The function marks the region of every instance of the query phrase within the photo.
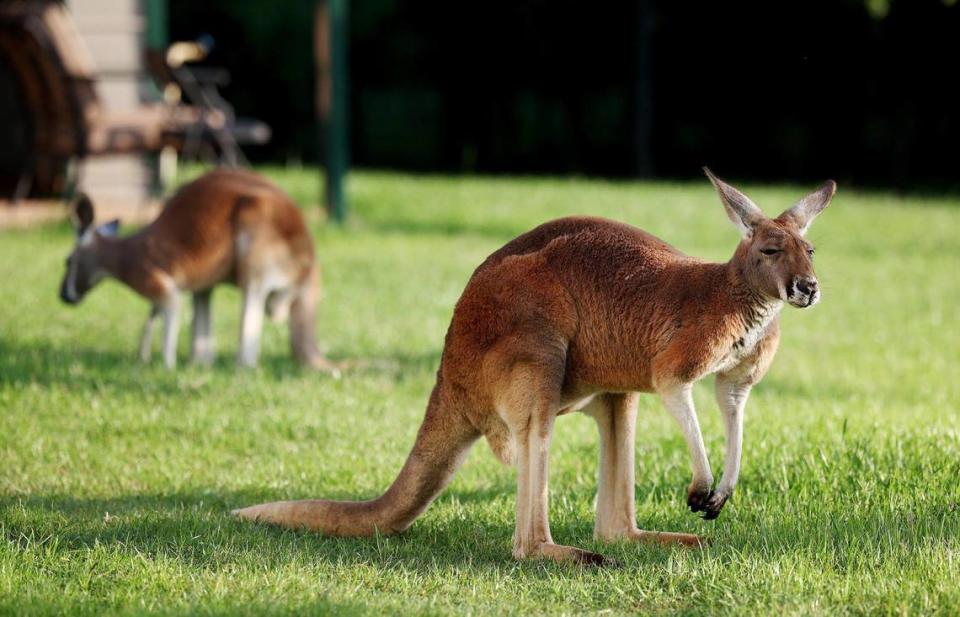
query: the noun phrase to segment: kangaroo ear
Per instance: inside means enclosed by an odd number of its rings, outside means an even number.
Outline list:
[[[86,194],[80,193],[77,196],[71,208],[71,219],[78,236],[82,235],[92,224],[94,220],[94,208],[92,202]]]
[[[100,226],[97,229],[97,233],[103,236],[117,236],[120,224],[120,219],[114,219]]]
[[[836,181],[828,180],[820,188],[804,197],[780,215],[779,219],[790,219],[799,227],[801,234],[805,234],[811,223],[830,203],[837,189]]]
[[[712,183],[717,191],[729,218],[740,231],[743,238],[748,238],[752,235],[754,227],[766,218],[762,211],[745,195],[735,188],[716,177],[708,168],[704,166],[703,171]]]

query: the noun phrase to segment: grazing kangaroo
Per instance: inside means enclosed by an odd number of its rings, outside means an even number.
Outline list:
[[[214,358],[210,305],[213,287],[221,283],[237,284],[244,293],[238,364],[256,366],[265,309],[277,322],[289,318],[291,347],[296,360],[315,368],[333,369],[314,343],[314,320],[319,291],[319,278],[311,239],[299,210],[280,188],[251,172],[218,169],[180,188],[153,223],[129,237],[117,237],[118,221],[94,227],[94,208],[87,196],[80,196],[72,208],[77,242],[67,261],[59,296],[68,304],[76,304],[102,279],[113,276],[152,303],[142,335],[139,352],[143,362],[150,359],[154,324],[158,315],[163,317],[163,359],[169,369],[175,366],[182,292],[193,293],[192,361],[208,365]]]
[[[549,222],[521,235],[490,256],[474,273],[456,307],[447,336],[436,383],[413,449],[398,477],[382,497],[362,502],[315,500],[268,503],[235,511],[239,517],[346,537],[405,531],[449,482],[473,442],[482,434],[502,461],[517,464],[518,490],[513,556],[603,564],[598,554],[553,543],[548,520],[548,454],[555,417],[573,411],[582,410],[596,419],[601,439],[595,535],[600,540],[625,540],[698,546],[701,539],[689,534],[642,531],[636,525],[634,495],[634,442],[638,392],[656,392],[680,425],[692,458],[694,478],[688,489],[688,506],[708,519],[716,518],[736,486],[740,465],[744,406],[750,391],[769,368],[778,344],[778,314],[784,302],[806,309],[821,298],[812,263],[813,248],[803,237],[810,223],[830,202],[837,186],[831,180],[774,219],[768,219],[748,197],[705,170],[742,239],[729,263],[707,263],[687,256],[653,236],[631,226],[598,218],[567,218]],[[723,475],[715,490],[691,394],[693,382],[715,372],[716,396],[725,420],[727,445]]]

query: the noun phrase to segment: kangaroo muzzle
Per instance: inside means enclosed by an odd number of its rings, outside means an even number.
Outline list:
[[[790,304],[798,308],[808,308],[814,305],[820,300],[821,294],[817,279],[813,277],[796,277],[789,283],[787,291],[787,299]]]
[[[68,281],[64,280],[62,284],[61,284],[59,296],[62,301],[67,304],[74,305],[79,304],[80,299],[74,290],[68,285]]]

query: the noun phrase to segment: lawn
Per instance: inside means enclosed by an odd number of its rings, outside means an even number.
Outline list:
[[[689,458],[678,428],[653,396],[642,397],[638,423],[637,496],[641,527],[702,533],[713,541],[704,551],[595,544],[592,533],[598,438],[592,420],[577,413],[559,419],[552,452],[551,517],[555,540],[606,553],[621,564],[606,570],[511,560],[515,478],[479,441],[452,485],[406,534],[390,538],[336,539],[236,522],[228,511],[260,501],[307,497],[366,498],[383,490],[397,473],[414,439],[434,378],[451,309],[474,267],[508,239],[547,219],[570,214],[602,215],[641,226],[692,254],[718,260],[729,257],[738,238],[706,180],[685,184],[546,179],[462,179],[357,172],[348,185],[354,218],[343,230],[311,218],[326,285],[318,323],[323,346],[335,359],[364,359],[365,365],[337,379],[298,370],[287,356],[285,330],[272,324],[265,333],[262,367],[254,372],[234,369],[240,298],[234,289],[217,290],[213,312],[221,359],[211,369],[138,364],[134,348],[147,305],[117,283],[105,282],[77,308],[60,304],[56,291],[73,235],[67,225],[0,233],[0,614],[133,614],[476,613],[893,614],[960,613],[960,413],[958,301],[960,297],[960,201],[845,190],[811,228],[824,298],[812,311],[783,310],[781,352],[747,407],[744,461],[738,492],[717,521],[703,521],[686,510]],[[724,455],[722,426],[708,380],[695,390],[700,418],[717,477]],[[318,189],[314,171],[265,170],[303,203],[315,202]],[[810,187],[746,187],[767,213],[777,213]],[[184,331],[180,357],[184,366],[188,344]]]

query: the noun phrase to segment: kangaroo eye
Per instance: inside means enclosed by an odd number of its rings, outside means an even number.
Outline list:
[[[779,253],[782,252],[782,249],[772,248],[767,248],[765,249],[761,249],[761,253],[765,255],[774,255]]]
[[[816,251],[814,247],[813,249],[812,247],[808,249],[807,248],[807,252],[810,257],[813,257]]]

